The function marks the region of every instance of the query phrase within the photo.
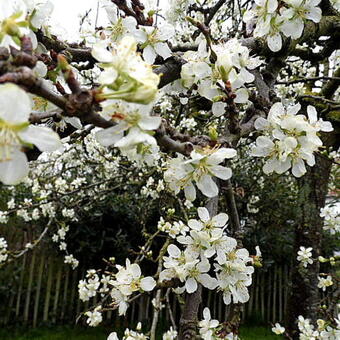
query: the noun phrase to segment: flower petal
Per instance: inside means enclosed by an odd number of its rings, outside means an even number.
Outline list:
[[[29,97],[26,92],[16,85],[9,83],[0,85],[0,119],[2,119],[13,124],[19,124],[28,121],[29,116],[31,112],[31,102]]]
[[[207,222],[210,220],[210,216],[208,210],[204,207],[199,207],[197,210],[199,218],[200,218],[200,220],[206,223]]]
[[[212,167],[211,166],[210,170],[213,175],[223,180],[227,180],[231,178],[232,174],[232,170],[230,168],[219,165],[216,165]]]
[[[14,185],[18,183],[25,177],[28,175],[29,169],[27,158],[25,154],[18,150],[14,150],[11,155],[11,160],[5,161],[0,161],[0,181],[6,185]]]
[[[204,195],[208,197],[214,197],[218,195],[218,188],[216,184],[210,175],[205,175],[201,177],[201,179],[197,182],[197,186]]]
[[[147,116],[142,116],[138,124],[142,129],[147,130],[155,130],[160,126],[161,122],[161,117]]]
[[[109,146],[114,144],[122,138],[124,134],[125,127],[120,124],[118,124],[118,125],[105,129],[98,131],[95,135],[96,138],[98,142],[104,146]]]
[[[142,279],[141,280],[141,288],[145,291],[152,291],[156,285],[156,282],[152,277],[148,276],[150,277],[146,277]]]
[[[36,145],[40,151],[51,152],[59,149],[63,146],[60,140],[59,135],[49,128],[31,125],[28,128],[18,133],[19,136],[26,142]]]
[[[189,294],[194,293],[197,289],[197,283],[195,279],[193,278],[188,278],[186,281],[185,286],[186,290]]]
[[[229,218],[227,214],[225,213],[220,213],[212,218],[212,224],[216,227],[224,227],[226,224]]]
[[[91,54],[97,60],[104,63],[108,63],[112,62],[114,58],[113,54],[109,51],[107,49],[107,43],[104,41],[100,41],[93,46]]]

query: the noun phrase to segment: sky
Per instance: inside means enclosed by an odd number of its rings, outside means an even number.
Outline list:
[[[57,32],[62,34],[64,39],[72,40],[76,37],[79,31],[80,16],[84,15],[87,10],[91,9],[89,16],[94,24],[97,10],[97,0],[52,0],[54,6],[54,10],[51,19],[51,26],[57,26]],[[100,8],[99,11],[99,19],[104,20],[106,16],[104,9]]]
[[[89,17],[94,25],[97,11],[97,6],[98,0],[51,0],[54,5],[54,11],[51,18],[51,25],[55,27],[57,26],[57,32],[63,36],[61,38],[71,41],[76,39],[74,38],[78,36],[79,28],[80,16],[83,16],[90,8],[91,10]],[[103,8],[99,8],[99,16],[98,25],[105,25],[107,22],[105,10]],[[168,0],[159,0],[161,6],[167,7]]]

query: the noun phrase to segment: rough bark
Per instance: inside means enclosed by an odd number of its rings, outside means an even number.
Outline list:
[[[331,166],[331,161],[324,157],[317,156],[315,166],[311,168],[302,178],[298,180],[299,192],[298,202],[300,210],[300,220],[295,229],[294,254],[291,292],[289,297],[288,312],[288,317],[286,324],[293,339],[298,339],[296,321],[299,315],[309,318],[313,321],[317,319],[320,300],[319,290],[317,286],[318,282],[319,266],[319,262],[314,260],[313,264],[302,269],[295,257],[300,246],[309,247],[313,247],[313,258],[315,259],[320,255],[321,247],[323,221],[319,214],[320,208],[324,207],[326,198]]]

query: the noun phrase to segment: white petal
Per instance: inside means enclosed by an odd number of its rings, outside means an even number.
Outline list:
[[[218,281],[214,278],[207,274],[200,274],[198,280],[199,278],[199,281],[204,287],[209,289],[212,290],[216,289],[216,288],[218,285]]]
[[[187,200],[190,201],[194,201],[196,198],[196,190],[192,182],[190,182],[184,189],[184,193]]]
[[[157,55],[153,47],[149,45],[145,47],[143,51],[143,57],[146,62],[150,64],[153,64],[155,60]]]
[[[200,262],[197,264],[197,268],[201,273],[205,273],[209,271],[210,269],[210,265],[209,261],[205,259],[205,260]]]
[[[282,161],[274,160],[274,171],[278,173],[279,174],[281,174],[287,171],[291,166],[291,162],[290,158],[288,158],[284,161]]]
[[[267,41],[269,49],[274,52],[278,52],[282,47],[282,39],[280,33],[277,33],[273,35],[269,35],[267,38]]]
[[[225,213],[220,213],[212,218],[212,224],[216,227],[221,227],[225,226],[229,218],[227,214]]]
[[[52,13],[54,8],[54,5],[49,1],[45,2],[47,3],[42,4],[36,8],[36,10],[34,13],[33,17],[31,17],[30,23],[36,28],[40,28]]]
[[[308,105],[307,108],[308,117],[311,124],[315,124],[316,123],[318,119],[317,120],[318,116],[317,118],[317,112],[314,106]]]
[[[147,130],[155,130],[160,126],[161,122],[161,117],[146,116],[142,116],[142,117],[138,123],[138,124],[142,129]]]
[[[333,126],[332,126],[331,122],[327,121],[322,121],[321,125],[320,130],[326,132],[330,132],[334,130]]]
[[[154,48],[158,55],[159,55],[165,60],[170,57],[172,52],[167,43],[156,43],[154,46]]]
[[[113,333],[110,333],[107,339],[108,340],[119,340],[119,339],[116,332],[111,332]]]
[[[156,281],[151,277],[146,277],[141,280],[141,288],[145,291],[152,291],[156,285]]]
[[[321,19],[322,15],[322,12],[320,8],[316,7],[314,7],[306,14],[306,18],[311,20],[315,22],[315,23],[319,23]]]
[[[10,83],[0,84],[0,118],[8,122],[15,124],[19,124],[28,121],[29,116],[31,112],[31,102],[29,97],[26,92],[16,85]]]
[[[18,150],[14,150],[11,155],[11,160],[7,161],[0,161],[0,181],[7,185],[14,185],[18,183],[25,177],[28,175],[29,169],[27,158],[25,154]]]
[[[247,89],[243,88],[241,88],[235,91],[236,98],[234,100],[235,103],[246,103],[248,101],[249,95]]]
[[[226,103],[220,102],[214,102],[212,105],[212,112],[214,116],[219,117],[226,113],[225,112]]]
[[[303,160],[301,159],[299,159],[299,160],[293,163],[292,169],[292,173],[295,177],[299,177],[303,176],[306,172],[306,168]]]
[[[207,163],[210,164],[219,164],[227,158],[227,159],[235,157],[237,154],[236,150],[231,148],[221,148],[208,157],[208,159]]]
[[[297,18],[299,19],[291,20],[287,21],[283,23],[281,27],[281,31],[283,32],[286,37],[290,37],[293,39],[298,39],[302,34],[304,26],[302,19]]]
[[[102,41],[94,45],[92,50],[91,53],[94,58],[101,62],[105,63],[109,63],[113,61],[113,54],[109,51],[107,50],[107,46],[106,42]]]
[[[278,6],[278,1],[276,0],[268,0],[266,4],[267,5],[267,9],[268,13],[274,13]]]
[[[208,222],[210,220],[210,216],[208,210],[204,207],[199,207],[197,210],[199,218],[204,222]]]
[[[171,257],[178,258],[181,254],[181,253],[180,249],[176,246],[172,244],[168,246],[167,250],[168,252]]]
[[[141,270],[138,264],[134,263],[129,266],[129,267],[133,277],[137,279],[141,276]]]
[[[185,287],[187,292],[191,294],[192,293],[194,293],[197,289],[197,283],[195,279],[193,278],[189,278],[186,280]]]
[[[210,311],[208,307],[207,307],[205,308],[204,308],[203,312],[203,316],[205,320],[211,320],[211,315]]]
[[[297,105],[289,106],[287,109],[287,113],[292,115],[296,115],[300,110],[301,108],[301,104],[299,103],[295,104]]]
[[[169,24],[164,24],[166,25],[161,26],[157,32],[157,38],[164,41],[168,40],[174,36],[175,34],[175,29],[173,25]]]
[[[201,179],[197,182],[197,186],[204,195],[208,197],[214,197],[218,195],[218,187],[214,181],[213,181],[212,177],[208,175],[205,175],[201,177]]]
[[[232,170],[230,168],[221,166],[220,165],[216,165],[212,167],[211,166],[210,170],[214,176],[215,176],[223,180],[227,180],[231,178],[232,174]]]
[[[63,117],[64,121],[69,124],[73,126],[74,128],[78,129],[82,129],[82,127],[83,127],[79,118],[77,117]]]
[[[103,70],[98,78],[98,82],[101,84],[112,84],[117,79],[118,75],[118,72],[113,68],[111,67]]]
[[[188,222],[188,225],[191,229],[196,230],[198,231],[203,229],[203,224],[199,221],[194,219],[190,219]]]
[[[122,138],[124,133],[122,130],[122,127],[119,123],[118,125],[105,129],[96,132],[95,136],[98,142],[104,146],[109,146],[114,144]]]
[[[19,136],[26,142],[36,145],[40,151],[51,152],[59,149],[63,146],[60,140],[59,135],[49,128],[30,125],[28,128],[18,133]]]
[[[255,128],[255,129],[260,130],[266,130],[270,125],[267,119],[263,118],[264,117],[260,117],[258,118],[257,118],[254,124]]]
[[[269,174],[273,172],[274,170],[274,160],[270,159],[264,164],[263,168],[263,172],[266,174]]]

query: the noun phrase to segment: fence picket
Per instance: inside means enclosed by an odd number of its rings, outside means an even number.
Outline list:
[[[39,270],[38,269],[37,285],[35,299],[34,303],[33,322],[33,327],[35,327],[37,326],[38,318],[39,304],[40,300],[41,288],[43,272],[44,268],[45,260],[44,256],[41,256]]]

